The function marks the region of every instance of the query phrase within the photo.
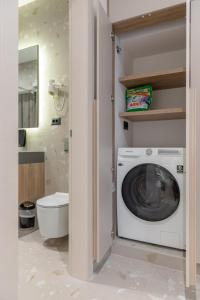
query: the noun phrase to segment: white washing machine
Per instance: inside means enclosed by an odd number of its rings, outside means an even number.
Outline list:
[[[181,249],[185,249],[186,240],[185,219],[185,176],[184,172],[185,168],[184,164],[185,152],[185,148],[121,148],[118,152],[117,193],[117,208],[118,230],[118,236],[120,237],[156,244]]]

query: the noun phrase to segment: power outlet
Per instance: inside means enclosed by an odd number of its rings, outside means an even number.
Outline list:
[[[126,121],[124,121],[123,124],[123,128],[124,130],[128,130],[129,128],[129,123]]]
[[[58,118],[53,118],[51,124],[52,125],[61,125],[61,118],[60,117]]]

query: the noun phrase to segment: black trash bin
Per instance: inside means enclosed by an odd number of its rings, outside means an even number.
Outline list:
[[[19,209],[19,220],[20,228],[31,228],[35,226],[35,212],[36,214],[35,208],[35,204],[33,202],[27,201],[20,204]]]

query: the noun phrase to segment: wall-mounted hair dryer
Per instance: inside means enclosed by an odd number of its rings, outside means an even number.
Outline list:
[[[61,87],[60,85],[55,83],[55,80],[49,80],[49,90],[48,90],[50,95],[54,96],[59,94],[59,91]]]
[[[57,112],[62,112],[64,108],[65,104],[66,96],[66,87],[65,85],[56,83],[55,80],[49,80],[49,84],[48,91],[51,96],[53,96],[54,101],[54,105]]]

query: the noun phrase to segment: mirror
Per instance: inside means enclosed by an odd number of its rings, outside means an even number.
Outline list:
[[[39,126],[39,46],[37,45],[25,49],[19,50],[19,73],[18,96],[18,124],[19,128],[34,128]]]

